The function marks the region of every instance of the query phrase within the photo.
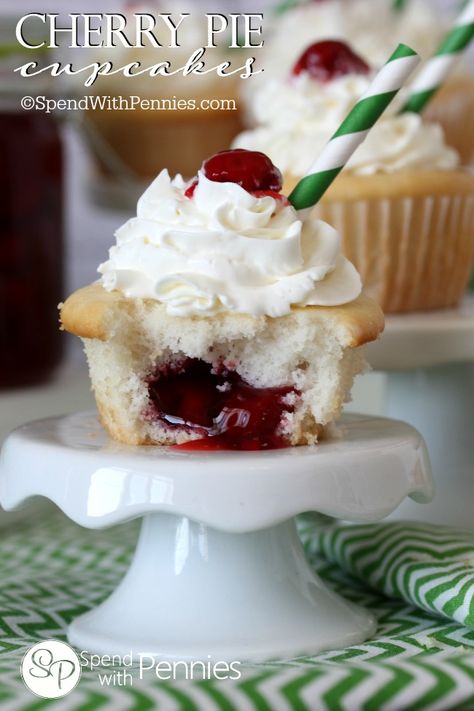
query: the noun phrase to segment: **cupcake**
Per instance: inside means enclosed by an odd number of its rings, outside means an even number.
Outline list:
[[[351,263],[340,253],[339,237],[334,228],[315,218],[303,222],[281,192],[282,174],[263,153],[230,150],[205,160],[196,178],[188,182],[163,170],[138,201],[137,214],[119,229],[108,260],[100,266],[101,280],[74,293],[61,307],[62,327],[83,339],[92,382],[102,422],[114,439],[131,444],[179,445],[194,448],[255,450],[316,443],[326,426],[337,418],[349,394],[354,376],[366,368],[362,345],[377,338],[384,326],[381,309],[361,292],[360,277]]]
[[[368,294],[378,301],[387,313],[395,313],[444,308],[456,305],[465,293],[474,260],[474,173],[460,170],[456,153],[444,144],[441,127],[424,123],[417,114],[404,114],[381,120],[356,153],[336,182],[317,206],[316,214],[336,227],[342,235],[345,253],[357,266]]]
[[[253,98],[271,78],[277,81],[285,80],[289,68],[297,61],[301,48],[326,38],[342,40],[349,43],[362,58],[373,67],[381,67],[387,59],[390,48],[401,42],[408,44],[425,60],[431,58],[453,20],[442,14],[431,0],[409,0],[398,10],[393,0],[302,0],[295,2],[275,17],[262,57],[265,68],[265,73],[242,86],[246,120],[249,127],[255,126],[255,116],[253,112]],[[426,112],[426,119],[441,124],[445,132],[447,143],[457,150],[464,165],[471,163],[474,158],[474,140],[471,128],[474,121],[474,78],[466,66],[461,66],[448,80],[431,102]],[[288,41],[289,36],[297,38],[297,42]]]
[[[295,3],[289,9],[278,14],[274,21],[272,31],[266,44],[266,57],[269,72],[282,79],[286,74],[287,68],[297,61],[301,47],[326,38],[339,39],[350,43],[361,57],[370,64],[377,67],[382,66],[387,59],[389,48],[403,42],[414,48],[423,58],[432,55],[446,30],[447,26],[430,0],[409,0],[402,9],[397,9],[393,0],[305,0]],[[299,40],[293,43],[288,41],[289,36]]]
[[[249,127],[254,126],[253,98],[271,78],[279,82],[287,80],[288,68],[294,65],[301,53],[301,49],[315,42],[329,38],[350,43],[356,53],[371,66],[380,67],[386,62],[390,48],[402,42],[412,47],[424,58],[431,57],[446,28],[429,0],[409,0],[401,12],[395,9],[393,0],[304,0],[289,2],[281,2],[281,11],[275,14],[272,23],[269,16],[268,34],[261,56],[265,72],[242,86],[246,122]],[[288,41],[293,37],[297,41]]]
[[[474,77],[461,68],[452,75],[440,89],[431,101],[424,112],[426,120],[439,123],[443,128],[447,143],[456,149],[463,165],[474,165],[474,133],[472,129],[474,122]]]
[[[317,216],[335,226],[342,238],[344,254],[354,263],[360,274],[367,294],[379,302],[386,313],[452,307],[460,300],[466,288],[474,255],[474,175],[461,169],[458,154],[445,143],[441,126],[423,121],[419,115],[410,112],[398,115],[388,112],[374,127],[315,210]],[[284,172],[284,189],[288,194],[311,166],[315,153],[323,147],[341,122],[328,97],[335,97],[339,87],[345,87],[341,100],[344,116],[360,96],[357,91],[364,88],[368,67],[341,42],[315,42],[295,63],[291,80],[286,85],[285,92],[299,95],[300,102],[292,101],[293,107],[304,106],[300,121],[294,116],[289,128],[278,120],[240,135],[235,142],[236,146],[254,149],[260,147],[275,161],[279,160]],[[269,84],[267,102],[270,109],[272,88]],[[352,95],[347,87],[358,88]]]
[[[194,175],[207,155],[227,148],[242,126],[238,100],[238,78],[234,76],[219,77],[215,71],[184,76],[179,69],[185,66],[191,55],[207,43],[203,16],[196,14],[196,5],[180,5],[180,12],[189,14],[179,29],[179,47],[169,49],[169,33],[161,24],[153,32],[164,49],[158,49],[148,43],[142,48],[116,46],[113,50],[101,48],[91,51],[91,61],[112,61],[115,68],[139,62],[143,70],[169,60],[173,76],[150,75],[148,71],[126,78],[120,72],[99,76],[92,89],[95,98],[106,97],[122,102],[140,99],[133,109],[110,110],[98,107],[83,112],[83,128],[95,161],[97,184],[93,190],[109,192],[125,202],[135,188],[135,199],[163,167],[167,167],[173,173],[180,173],[189,177]],[[209,69],[228,59],[229,50],[218,47],[205,50],[203,60]],[[167,10],[156,0],[147,0],[133,5],[133,13],[147,13],[155,16],[158,10]],[[171,14],[171,18],[176,25],[180,16]],[[232,64],[240,67],[240,59],[234,59]],[[131,11],[123,13],[132,20]]]

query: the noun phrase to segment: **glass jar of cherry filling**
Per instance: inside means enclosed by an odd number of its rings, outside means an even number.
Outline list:
[[[2,52],[2,46],[12,48],[11,37],[5,37],[3,28],[0,37],[0,301],[0,388],[8,388],[42,383],[50,376],[61,357],[62,340],[59,333],[57,305],[63,294],[63,178],[62,145],[60,129],[54,116],[36,110],[26,111],[21,109],[20,100],[23,95],[33,95],[38,89],[33,79],[22,79],[13,74],[12,67],[36,58],[9,52]],[[3,25],[11,29],[11,22]]]

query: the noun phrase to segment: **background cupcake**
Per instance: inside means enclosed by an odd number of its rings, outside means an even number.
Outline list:
[[[273,33],[269,38],[267,47],[269,71],[276,76],[285,76],[288,67],[297,61],[301,47],[325,38],[338,39],[350,42],[356,52],[373,66],[382,66],[387,57],[387,49],[399,42],[404,42],[415,49],[423,57],[431,56],[448,25],[443,22],[433,3],[426,0],[408,0],[399,10],[394,0],[319,0],[294,1],[280,3],[273,25]],[[289,37],[297,37],[297,42],[289,42]]]
[[[361,275],[366,291],[374,297],[387,313],[441,308],[455,305],[465,292],[474,258],[474,174],[460,169],[457,153],[445,145],[441,128],[435,124],[424,123],[418,114],[407,113],[382,119],[353,157],[337,180],[316,208],[316,213],[337,227],[343,237],[345,254],[354,261]]]
[[[272,78],[261,86],[251,99],[250,108],[257,126],[240,134],[233,143],[237,147],[266,152],[281,169],[288,184],[292,185],[307,172],[314,158],[328,141],[335,129],[339,125],[368,87],[372,73],[369,65],[343,41],[323,40],[312,44],[301,54],[283,80]]]
[[[165,166],[174,173],[190,176],[196,172],[205,157],[211,153],[227,148],[242,126],[237,95],[237,75],[221,77],[212,71],[205,74],[198,74],[149,77],[148,73],[128,78],[120,73],[99,77],[91,90],[96,96],[124,97],[136,96],[146,100],[159,99],[163,106],[162,111],[137,106],[132,110],[88,110],[83,117],[83,127],[95,159],[97,179],[93,190],[122,204],[133,203],[149,181]],[[203,11],[194,4],[183,3],[172,17],[176,25],[180,13],[190,13],[179,29],[179,47],[166,50],[171,37],[163,24],[153,32],[164,49],[160,50],[150,45],[140,48],[117,46],[114,50],[106,49],[93,50],[94,60],[113,61],[114,66],[121,67],[132,62],[140,62],[142,67],[149,67],[160,61],[171,60],[173,70],[182,67],[193,53],[207,43]],[[239,50],[229,50],[225,40],[221,40],[223,46],[205,50],[205,60],[210,68],[229,58],[229,51],[235,54],[235,67],[240,66]],[[168,10],[157,1],[149,0],[142,3],[137,3],[125,13],[131,18],[135,12],[155,14]],[[212,100],[214,108],[199,110],[202,100]]]
[[[337,228],[343,239],[344,251],[356,265],[368,293],[377,300],[388,313],[445,307],[456,304],[465,291],[474,255],[474,176],[460,169],[460,161],[456,151],[446,145],[441,126],[423,121],[416,113],[396,114],[397,107],[382,118],[350,160],[342,174],[316,207],[317,214]],[[243,133],[236,140],[235,145],[255,149],[259,146],[282,165],[285,177],[285,191],[289,193],[310,168],[315,154],[325,145],[344,117],[364,92],[368,84],[369,66],[342,42],[323,41],[310,46],[297,60],[282,92],[274,82],[267,85],[266,114],[254,98],[255,113],[268,121],[263,126]],[[270,114],[281,116],[277,110],[279,101],[291,103],[293,115],[270,121]]]
[[[436,2],[425,0],[409,0],[398,2],[390,0],[288,0],[276,5],[277,11],[274,17],[273,32],[269,32],[265,52],[265,77],[260,81],[265,82],[270,78],[281,80],[285,78],[289,67],[295,63],[302,48],[316,41],[327,38],[343,40],[350,43],[354,50],[373,67],[380,67],[387,58],[387,49],[402,41],[414,48],[423,59],[428,59],[435,51],[453,18],[440,11]],[[474,119],[474,80],[466,62],[449,79],[427,109],[427,119],[441,123],[445,131],[448,143],[457,149],[465,165],[473,160],[474,140],[472,133],[467,127],[472,126]],[[259,87],[257,81],[243,87],[245,104],[249,107],[245,117],[250,127],[256,123],[252,109],[252,97]],[[297,42],[289,42],[289,37],[297,37]],[[454,12],[458,11],[459,5],[453,5]]]

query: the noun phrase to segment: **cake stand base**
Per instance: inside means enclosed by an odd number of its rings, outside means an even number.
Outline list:
[[[95,609],[77,618],[69,627],[68,640],[79,649],[101,654],[142,655],[165,660],[233,661],[238,660],[261,661],[269,657],[284,658],[360,643],[373,634],[376,623],[372,615],[344,600],[326,587],[308,565],[293,521],[255,532],[235,534],[221,532],[183,517],[161,514],[149,514],[144,518],[136,553],[125,578],[109,598]]]

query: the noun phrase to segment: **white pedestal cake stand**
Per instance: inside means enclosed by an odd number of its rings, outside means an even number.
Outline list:
[[[426,441],[432,462],[436,496],[428,506],[420,508],[408,500],[401,505],[393,517],[428,521],[474,530],[474,296],[469,296],[458,308],[433,312],[388,316],[386,332],[380,340],[370,346],[369,359],[375,369],[388,371],[386,415],[407,421],[418,429]]]
[[[70,642],[84,651],[106,654],[145,654],[168,660],[256,660],[283,658],[359,643],[374,633],[374,617],[329,591],[308,565],[296,533],[294,515],[311,510],[354,521],[373,521],[387,516],[407,495],[425,501],[432,495],[429,464],[424,444],[418,432],[404,423],[357,415],[345,416],[335,435],[315,448],[304,447],[265,452],[192,452],[166,448],[121,446],[107,438],[93,413],[81,413],[70,416],[39,421],[20,427],[6,440],[0,463],[0,503],[9,511],[39,494],[53,501],[75,522],[89,528],[99,528],[143,516],[142,530],[133,561],[122,582],[104,603],[73,621],[68,632]]]

